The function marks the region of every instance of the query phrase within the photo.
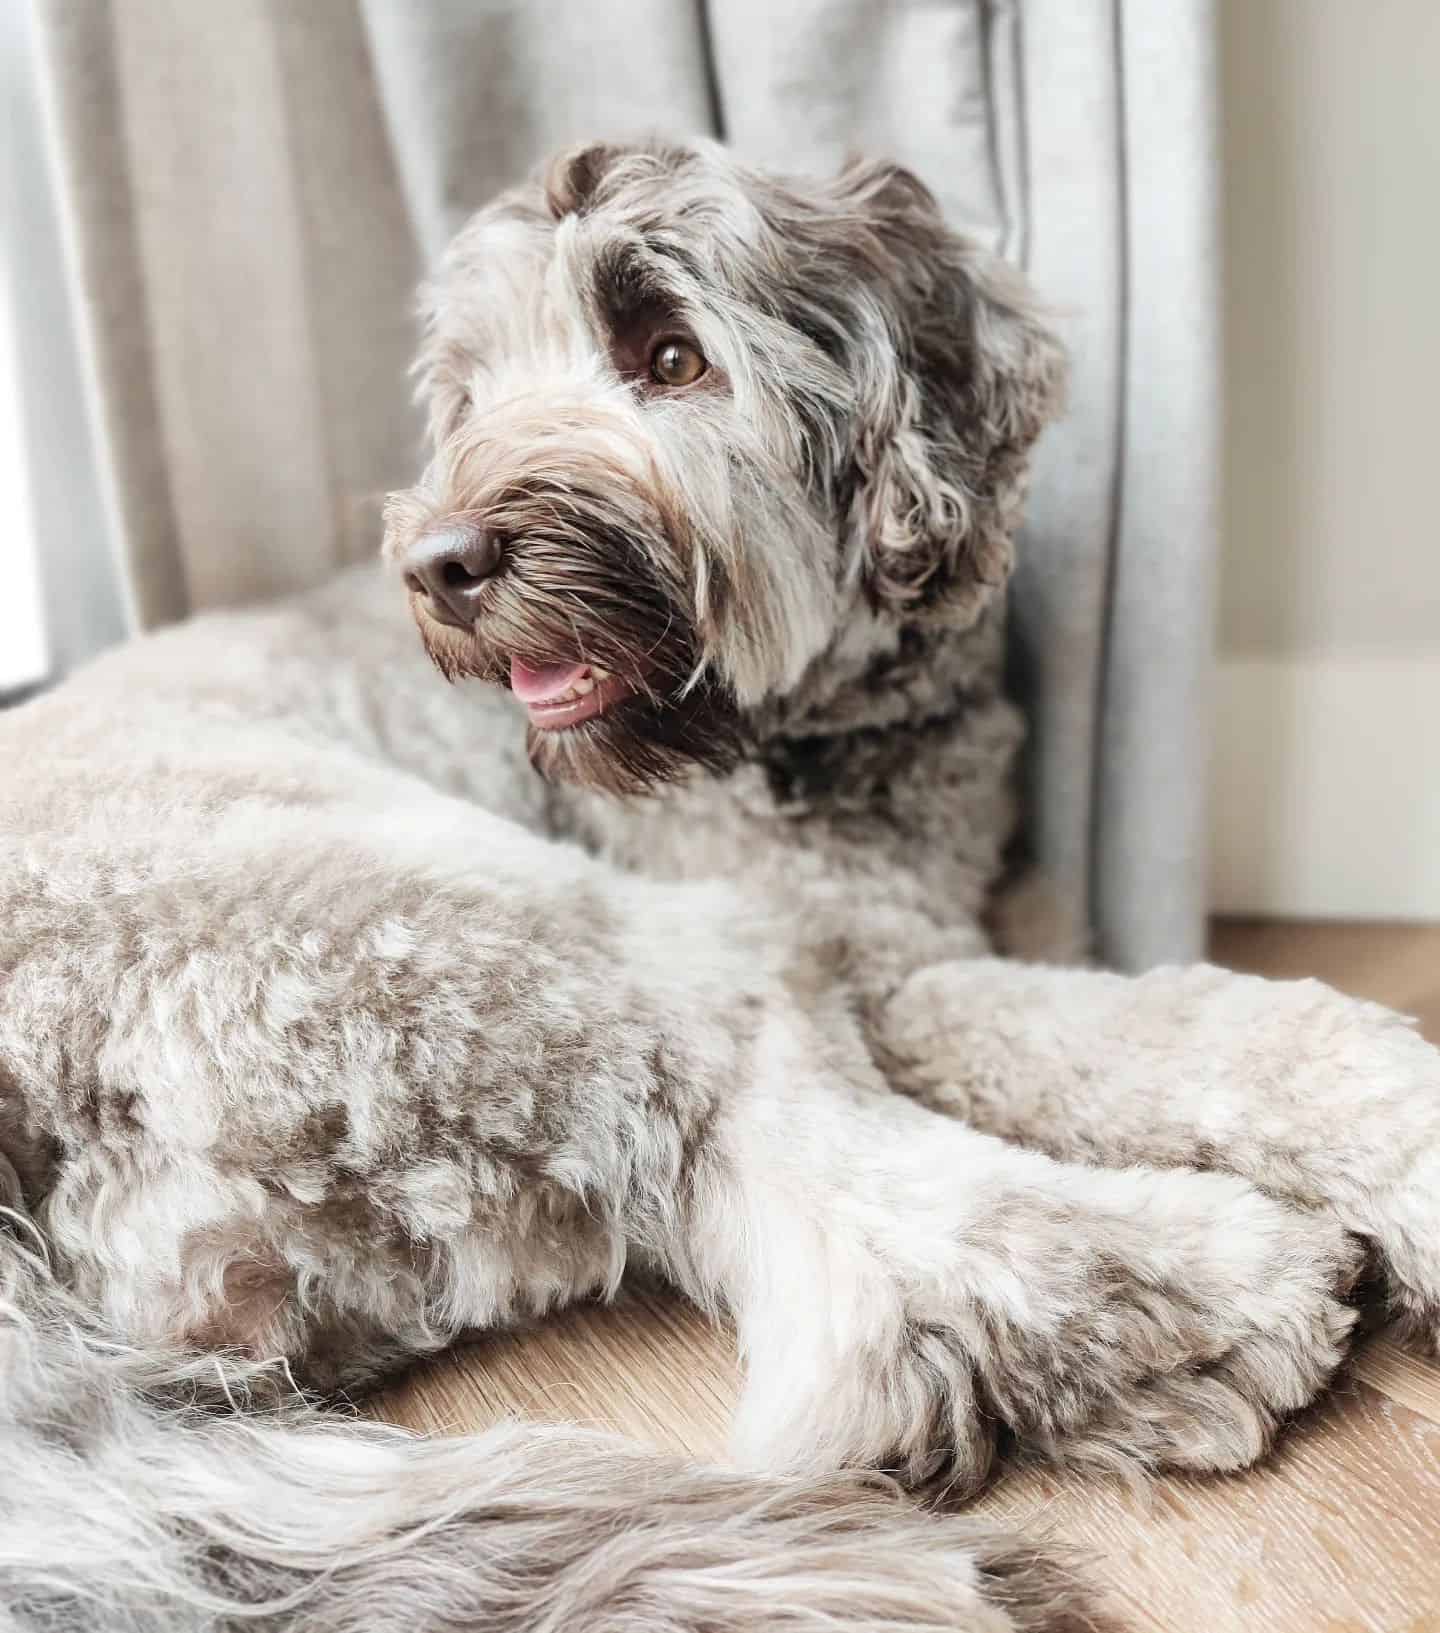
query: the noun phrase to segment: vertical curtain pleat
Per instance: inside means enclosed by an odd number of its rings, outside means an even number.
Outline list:
[[[1123,0],[1121,44],[1125,133],[1127,339],[1120,493],[1108,626],[1100,766],[1095,808],[1095,918],[1099,948],[1107,959],[1129,969],[1202,955],[1207,884],[1206,796],[1217,553],[1220,368],[1215,31],[1212,0]]]
[[[142,622],[153,625],[199,608],[303,586],[376,543],[374,495],[408,468],[416,444],[404,377],[411,345],[408,293],[418,264],[368,66],[366,37],[351,0],[216,0],[199,7],[182,0],[42,0],[57,114],[116,501],[115,518]]]
[[[1122,160],[1114,0],[1028,0],[1022,9],[1018,64],[1024,98],[1027,217],[1027,269],[1066,343],[1071,360],[1068,412],[1040,441],[1011,595],[1012,667],[1031,722],[1027,761],[1029,839],[1036,858],[1086,923],[1092,921],[1093,797],[1118,475],[1124,321]]]
[[[420,426],[407,376],[415,341],[413,306],[421,259],[410,226],[371,63],[370,44],[354,0],[268,0],[274,22],[276,57],[291,168],[301,288],[327,490],[327,519],[337,558],[348,561],[371,557],[377,548],[383,495],[412,477],[421,451]]]
[[[189,602],[202,607],[305,585],[335,563],[323,429],[296,185],[285,112],[285,91],[270,7],[255,0],[113,0],[115,51],[123,86],[120,137],[136,180],[134,224],[148,308],[163,456],[170,480]]]
[[[375,65],[416,231],[428,257],[433,257],[470,213],[556,148],[596,137],[619,138],[662,132],[676,135],[717,134],[701,0],[615,0],[609,4],[577,4],[570,0],[361,0],[373,47]]]
[[[37,71],[37,31],[27,6],[0,7],[0,118],[7,138],[0,146],[0,303],[0,334],[5,342],[4,410],[17,409],[18,457],[25,492],[6,494],[5,537],[0,538],[0,631],[20,636],[20,645],[0,652],[0,688],[41,681],[48,672],[63,672],[96,649],[120,640],[133,626],[126,588],[127,566],[117,558],[92,419],[89,338],[77,330],[73,290],[40,91],[44,79]],[[33,618],[33,587],[43,626],[22,633],[16,620]]]
[[[86,344],[111,542],[127,569],[131,602],[141,627],[183,617],[190,603],[163,444],[146,287],[135,227],[135,181],[121,133],[122,88],[108,0],[79,5],[62,0],[35,0],[41,47],[79,297],[76,324]]]
[[[935,190],[948,218],[998,248],[1005,239],[1005,204],[997,175],[988,69],[992,9],[978,0],[929,0],[897,7],[880,0],[792,0],[781,6],[763,0],[713,0],[708,10],[720,106],[727,140],[745,154],[803,171],[831,171],[854,153],[884,154],[910,167]]]

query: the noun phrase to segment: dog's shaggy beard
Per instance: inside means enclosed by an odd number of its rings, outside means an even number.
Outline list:
[[[473,635],[425,620],[422,630],[428,653],[447,679],[475,678],[509,686],[512,659],[533,667],[573,660],[609,671],[633,689],[598,716],[561,730],[528,729],[530,763],[545,777],[620,796],[644,793],[698,769],[720,773],[735,765],[745,747],[742,716],[731,695],[706,667],[683,586],[663,564],[677,557],[675,548],[624,501],[582,496],[567,488],[538,489],[530,482],[523,491],[498,494],[483,505],[484,522],[510,540],[504,568],[488,583]]]

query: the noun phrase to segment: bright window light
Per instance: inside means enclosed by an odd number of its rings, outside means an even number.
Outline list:
[[[49,661],[44,633],[35,526],[27,477],[14,327],[14,311],[7,266],[0,266],[6,275],[0,282],[0,694],[31,684],[45,676]]]

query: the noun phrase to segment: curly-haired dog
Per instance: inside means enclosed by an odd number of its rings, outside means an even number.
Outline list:
[[[1242,1468],[1331,1375],[1354,1319],[1342,1299],[1366,1260],[1427,1339],[1440,1326],[1440,1060],[1402,1020],[1314,985],[1275,986],[1202,968],[1128,980],[995,958],[981,926],[1009,830],[1017,718],[999,691],[999,606],[1031,443],[1057,405],[1062,359],[1016,277],[943,226],[927,193],[903,171],[871,164],[801,185],[745,168],[717,148],[587,148],[481,213],[458,239],[429,298],[422,367],[435,455],[388,515],[389,581],[356,572],[286,606],[211,618],[131,645],[4,721],[4,863],[0,878],[0,1132],[12,1197],[0,1322],[0,1593],[14,1625],[47,1629],[1074,1628],[1086,1614],[1080,1593],[1030,1548],[916,1511],[858,1465],[974,1488],[1000,1430],[1047,1454],[1105,1467]],[[749,1371],[735,1442],[748,1474],[696,1470],[584,1436],[520,1430],[434,1443],[297,1410],[290,1422],[198,1408],[273,1380],[276,1357],[323,1390],[356,1386],[463,1333],[610,1290],[639,1264],[736,1320]],[[400,581],[434,664],[501,685],[443,687],[403,615]]]

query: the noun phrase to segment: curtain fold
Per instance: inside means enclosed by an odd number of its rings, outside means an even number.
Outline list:
[[[855,150],[888,154],[918,171],[957,224],[1026,266],[1075,356],[1070,418],[1044,438],[1013,596],[1014,672],[1034,721],[1029,771],[1036,855],[1097,927],[1102,956],[1126,967],[1194,952],[1200,935],[1202,690],[1209,648],[1214,402],[1208,0],[611,0],[205,0],[37,0],[114,530],[142,623],[305,584],[376,547],[378,496],[412,471],[420,449],[407,381],[412,283],[466,214],[557,146],[594,135],[721,133],[747,155],[799,169],[831,167]]]
[[[35,685],[127,635],[134,626],[121,564],[116,558],[88,403],[87,344],[77,330],[75,309],[41,93],[37,31],[27,6],[0,7],[0,149],[0,304],[0,437],[0,480],[6,506],[0,556],[0,701],[16,687]],[[18,621],[33,618],[38,607],[42,625],[22,631]]]
[[[1011,8],[961,0],[893,7],[866,0],[791,0],[781,7],[758,0],[714,0],[708,11],[718,98],[726,140],[748,156],[805,171],[830,171],[856,152],[883,154],[913,169],[933,188],[950,220],[997,249],[1009,248],[1007,210],[991,128],[995,121],[1014,122],[1017,88],[1011,83],[991,85],[991,39],[1015,26]]]
[[[1093,816],[1096,932],[1102,951],[1133,968],[1203,955],[1207,885],[1206,820],[1219,526],[1219,429],[1221,421],[1216,27],[1211,0],[1125,0],[1126,25],[1120,41],[1127,211],[1123,439],[1118,462],[1120,497],[1109,589],[1103,710],[1097,736],[1098,779]]]
[[[191,610],[299,587],[372,548],[379,495],[409,468],[416,436],[403,380],[412,342],[408,314],[418,259],[400,197],[359,16],[347,0],[312,0],[301,9],[277,0],[87,0],[42,3],[58,137],[72,218],[120,543],[143,623],[165,622]]]
[[[1118,68],[1118,12],[1112,0],[1026,0],[1019,51],[1026,149],[1025,262],[1030,277],[1047,302],[1071,357],[1067,417],[1040,440],[1011,593],[1010,659],[1014,689],[1024,699],[1031,728],[1026,765],[1029,841],[1046,871],[1092,926],[1100,916],[1093,880],[1095,790],[1112,556],[1117,518],[1125,336],[1123,139]],[[1124,949],[1100,942],[1106,958],[1128,963]]]
[[[702,0],[627,0],[598,6],[558,0],[361,0],[378,80],[418,242],[432,260],[471,212],[528,171],[537,159],[564,146],[601,135],[621,138],[660,131],[681,135],[718,135]]]

